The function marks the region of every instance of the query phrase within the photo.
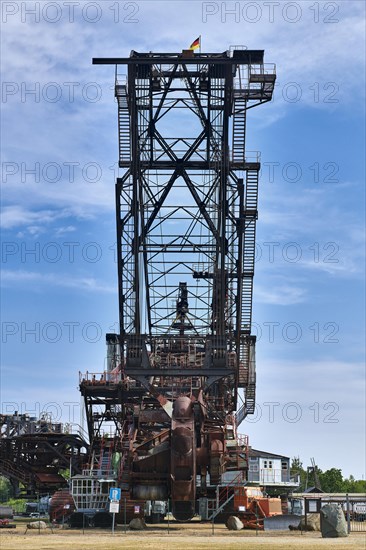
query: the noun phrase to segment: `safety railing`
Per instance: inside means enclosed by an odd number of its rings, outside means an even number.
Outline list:
[[[115,470],[110,468],[108,469],[97,468],[95,469],[85,469],[82,471],[82,475],[86,477],[97,478],[116,478],[117,474]]]
[[[109,384],[116,384],[122,381],[122,371],[117,372],[109,371],[111,372],[106,371],[100,372],[91,372],[87,371],[86,373],[79,372],[79,384],[83,384],[99,386]]]
[[[299,475],[291,475],[289,470],[283,469],[265,468],[255,470],[251,469],[248,472],[248,481],[256,481],[263,485],[270,484],[286,484],[295,486],[299,485]],[[253,465],[250,467],[253,468]]]
[[[275,75],[276,73],[276,64],[272,63],[265,63],[263,64],[253,64],[249,65],[249,74],[252,75]]]

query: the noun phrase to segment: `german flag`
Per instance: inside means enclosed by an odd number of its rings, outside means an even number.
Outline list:
[[[200,46],[200,37],[198,37],[198,38],[194,40],[190,46],[189,50],[195,50],[199,48]]]

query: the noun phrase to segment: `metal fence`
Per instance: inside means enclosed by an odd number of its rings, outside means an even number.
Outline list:
[[[325,504],[336,503],[342,507],[348,527],[348,532],[366,532],[366,495],[353,493],[351,494],[324,494],[318,493],[316,494],[293,494],[290,500],[290,508],[292,513],[300,514],[315,513],[319,513],[321,509]]]

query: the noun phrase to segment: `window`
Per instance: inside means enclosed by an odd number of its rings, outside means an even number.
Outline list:
[[[273,468],[273,464],[272,460],[269,460],[268,463],[268,468],[271,469]]]
[[[258,472],[258,465],[256,464],[249,464],[249,471],[252,472]]]
[[[288,470],[288,462],[286,461],[282,461],[281,464],[282,470]]]

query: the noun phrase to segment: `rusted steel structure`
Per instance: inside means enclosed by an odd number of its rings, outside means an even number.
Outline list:
[[[245,152],[246,116],[249,109],[271,100],[275,81],[275,66],[264,64],[264,51],[235,48],[223,53],[132,53],[128,58],[93,59],[94,64],[115,65],[115,94],[118,105],[120,177],[116,180],[116,206],[120,333],[107,335],[108,365],[106,372],[81,375],[80,390],[84,397],[91,447],[89,474],[101,472],[121,488],[126,498],[140,500],[171,500],[173,515],[180,520],[189,520],[196,511],[198,498],[210,495],[226,470],[245,470],[247,444],[237,436],[237,427],[247,414],[253,413],[255,404],[255,338],[251,333],[252,303],[258,187],[259,154]],[[238,391],[242,387],[245,400],[238,411]],[[121,74],[127,66],[127,77]]]
[[[31,497],[41,494],[49,494],[61,487],[67,487],[67,480],[60,473],[70,469],[74,474],[80,473],[87,457],[88,445],[79,434],[65,433],[63,424],[53,422],[49,416],[45,415],[38,419],[27,414],[16,413],[9,415],[0,415],[0,474],[9,479],[17,496]],[[24,486],[23,493],[19,490],[19,482]]]

